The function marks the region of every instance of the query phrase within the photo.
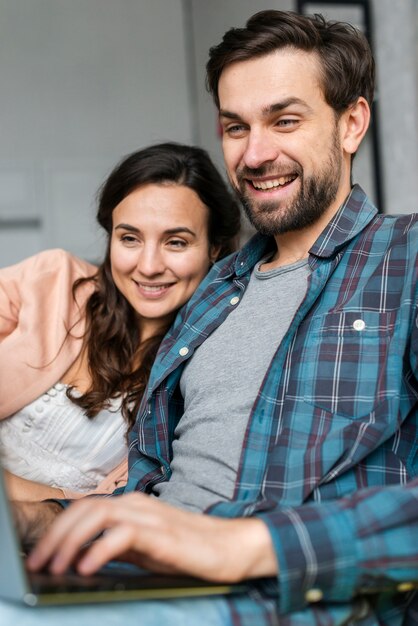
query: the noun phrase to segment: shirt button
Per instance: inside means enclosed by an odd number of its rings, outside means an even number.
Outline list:
[[[189,351],[188,347],[184,346],[185,347],[180,348],[179,352],[180,356],[186,356],[189,352]]]
[[[323,598],[323,591],[317,588],[312,588],[306,592],[305,597],[306,601],[310,603],[320,602]]]
[[[38,404],[39,405],[36,405],[35,409],[37,413],[42,413],[43,411],[44,410],[42,406]]]
[[[366,325],[366,324],[363,319],[358,319],[353,322],[353,328],[357,331],[361,331],[365,329]]]
[[[231,298],[230,303],[231,305],[235,305],[239,302],[240,298],[238,296],[234,296],[236,297]]]

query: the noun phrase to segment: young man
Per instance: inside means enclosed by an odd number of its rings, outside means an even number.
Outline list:
[[[300,625],[353,623],[382,624],[415,623],[417,606],[411,580],[418,579],[418,494],[416,446],[418,437],[417,216],[386,217],[379,214],[361,189],[351,185],[351,161],[367,130],[373,93],[374,65],[366,40],[350,26],[278,11],[264,11],[252,17],[244,29],[231,29],[209,55],[208,84],[218,107],[223,131],[223,148],[229,177],[258,233],[240,252],[215,267],[177,321],[162,347],[131,439],[130,476],[125,495],[119,498],[78,502],[57,520],[32,554],[29,565],[36,569],[52,559],[51,568],[58,573],[66,568],[84,541],[107,529],[78,564],[79,571],[90,573],[111,558],[133,549],[139,563],[158,571],[185,572],[213,580],[260,579],[252,594],[229,599],[229,618],[219,623]],[[28,533],[41,519],[28,508],[20,511]],[[43,505],[44,525],[56,515],[56,505]],[[157,494],[158,499],[137,492]]]

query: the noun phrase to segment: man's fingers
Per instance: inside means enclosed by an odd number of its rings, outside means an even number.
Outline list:
[[[226,520],[179,510],[142,494],[129,494],[124,496],[109,498],[92,498],[77,502],[61,515],[31,555],[28,564],[31,569],[38,569],[50,562],[50,570],[55,573],[62,573],[80,556],[76,567],[81,574],[92,574],[107,562],[134,551],[137,555],[137,564],[161,572],[180,572],[212,580],[235,581],[250,576],[260,576],[277,572],[269,532],[261,520]],[[97,539],[92,545],[86,546],[92,539]],[[260,551],[266,558],[259,560]],[[81,557],[79,551],[86,548]],[[101,537],[97,538],[102,531],[106,531]],[[241,549],[245,542],[246,550]]]
[[[61,573],[65,571],[74,559],[83,545],[105,529],[109,515],[109,511],[113,508],[108,500],[102,502],[98,499],[76,502],[60,515],[49,531],[39,542],[28,558],[27,563],[29,569],[36,570],[41,568],[51,561],[50,569],[55,573]]]
[[[51,572],[62,573],[69,566],[85,543],[90,541],[110,526],[119,522],[123,522],[127,510],[140,507],[142,503],[147,501],[148,497],[141,494],[130,494],[121,498],[117,497],[111,498],[88,498],[73,503],[67,510],[63,512],[52,526],[49,531],[40,541],[26,561],[30,570],[39,570],[51,561]]]
[[[107,530],[104,534],[90,546],[77,565],[77,570],[81,573],[87,575],[95,572],[108,562],[119,557],[132,549],[138,529],[129,524],[121,523]]]

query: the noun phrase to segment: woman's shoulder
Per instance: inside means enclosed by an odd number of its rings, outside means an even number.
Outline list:
[[[80,278],[94,276],[98,270],[96,266],[62,249],[48,249],[25,259],[13,265],[0,269],[0,281],[3,285],[6,281],[24,280],[30,282],[38,283],[41,281],[54,282],[63,280],[66,282],[69,280],[74,281]]]
[[[97,271],[97,267],[85,260],[78,257],[63,249],[57,248],[55,249],[49,249],[36,254],[28,258],[22,262],[28,269],[31,268],[40,272],[52,273],[66,270],[78,273],[82,276],[89,276],[93,274]]]
[[[25,302],[41,301],[45,299],[49,302],[55,293],[58,298],[72,298],[72,287],[77,280],[85,278],[93,278],[97,272],[97,267],[86,261],[62,249],[49,249],[33,255],[14,265],[0,269],[0,286],[3,293],[19,307]],[[79,291],[80,295],[87,297],[94,287],[94,281],[86,281]]]

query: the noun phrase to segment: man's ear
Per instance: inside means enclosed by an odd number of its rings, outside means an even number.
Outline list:
[[[370,109],[368,104],[364,97],[359,97],[357,101],[346,110],[343,114],[341,129],[342,129],[342,148],[349,154],[354,154],[357,150],[368,129],[370,121]]]

